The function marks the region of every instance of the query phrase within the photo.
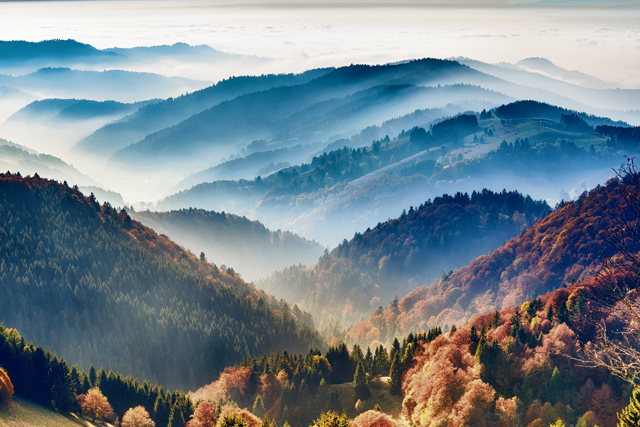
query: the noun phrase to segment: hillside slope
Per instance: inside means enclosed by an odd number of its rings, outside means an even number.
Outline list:
[[[403,295],[441,275],[444,271],[462,266],[480,254],[487,253],[534,222],[551,209],[545,202],[535,201],[516,192],[496,193],[486,190],[469,195],[459,193],[454,196],[445,195],[423,203],[416,210],[412,207],[398,218],[385,222],[354,236],[350,241],[345,240],[330,253],[325,253],[314,266],[309,268],[291,267],[259,282],[258,286],[266,291],[293,301],[299,302],[318,319],[333,319],[349,324],[399,295]]]
[[[594,308],[607,298],[608,289],[591,277],[582,281],[513,307],[475,318],[447,336],[441,335],[431,342],[421,343],[412,366],[405,375],[402,388],[404,395],[402,414],[416,426],[443,425],[463,425],[497,427],[506,425],[528,427],[554,425],[559,419],[566,425],[615,427],[618,423],[617,415],[628,403],[632,387],[602,367],[595,369],[575,359],[584,356],[580,352],[580,345],[596,339],[598,330],[593,326],[608,315]],[[614,329],[614,320],[607,323]]]
[[[37,173],[44,177],[61,181],[67,181],[72,184],[83,185],[95,185],[96,183],[93,179],[83,174],[71,165],[54,156],[46,154],[38,153],[34,151],[0,138],[0,170],[5,171],[19,172],[24,175],[33,175]]]
[[[43,407],[32,402],[14,397],[8,408],[0,410],[0,426],[5,427],[84,427],[90,425],[86,421],[72,416],[74,415],[62,415],[52,409]]]
[[[306,240],[295,234],[281,230],[271,231],[259,222],[235,215],[195,209],[167,212],[130,212],[131,217],[152,228],[159,233],[168,235],[172,239],[186,248],[190,248],[196,253],[204,252],[207,258],[232,267],[242,273],[243,278],[250,281],[267,276],[277,270],[293,265],[302,264],[307,265],[315,262],[322,252],[323,248],[315,242]]]
[[[316,332],[296,320],[289,309],[246,283],[230,269],[223,272],[215,265],[200,260],[174,243],[130,218],[124,211],[118,212],[107,204],[100,206],[93,198],[84,196],[77,190],[48,180],[1,174],[0,179],[0,232],[2,247],[0,254],[0,322],[15,326],[35,341],[50,347],[67,360],[84,368],[93,364],[173,387],[190,388],[216,376],[220,369],[249,355],[286,348],[300,352],[323,344]]]
[[[459,324],[474,316],[515,305],[558,288],[567,283],[587,277],[600,265],[602,258],[607,252],[603,247],[601,233],[606,233],[614,224],[611,216],[603,214],[605,208],[613,203],[617,181],[611,181],[605,186],[600,186],[581,195],[578,200],[564,204],[555,211],[537,222],[522,234],[486,256],[482,256],[436,281],[430,286],[422,286],[389,306],[388,310],[379,310],[370,319],[355,326],[350,332],[353,339],[360,341],[373,331],[382,334],[389,330],[407,331],[432,325]]]
[[[461,83],[475,84],[477,80],[495,79],[452,61],[424,59],[400,65],[368,66],[352,66],[339,68],[306,83],[293,86],[283,86],[239,97],[193,116],[175,126],[150,135],[143,140],[114,154],[112,160],[119,163],[132,164],[160,163],[171,159],[175,162],[181,157],[192,157],[198,153],[211,155],[213,148],[220,150],[221,141],[227,147],[231,144],[247,144],[254,139],[285,139],[298,138],[297,142],[311,142],[344,132],[340,127],[360,129],[375,122],[370,114],[366,124],[355,126],[340,118],[335,110],[350,114],[357,113],[364,102],[373,106],[380,104],[387,109],[393,106],[393,99],[399,96],[410,96],[414,86]],[[438,97],[437,91],[433,90],[434,95],[417,93],[422,100],[438,104],[408,107],[405,112],[395,111],[386,114],[380,121],[406,114],[418,108],[430,108],[443,105],[446,101]],[[310,120],[323,124],[322,133],[302,132]],[[493,98],[497,102],[505,102],[508,97],[476,87],[488,99]],[[337,120],[327,122],[324,115],[332,111]],[[300,140],[303,136],[311,141]]]
[[[142,108],[133,114],[115,123],[109,124],[99,129],[78,143],[74,149],[81,153],[104,156],[108,156],[118,150],[143,139],[147,135],[174,125],[195,114],[210,108],[224,101],[233,99],[243,94],[269,89],[274,87],[301,84],[330,71],[330,69],[318,69],[299,74],[292,74],[234,77],[220,82],[212,86],[174,98],[164,100],[146,108]]]
[[[111,100],[122,102],[137,102],[145,99],[164,98],[180,95],[186,91],[196,90],[206,86],[207,82],[194,80],[178,77],[167,77],[151,73],[143,73],[118,70],[94,71],[83,71],[66,68],[44,68],[29,74],[16,76],[0,75],[0,85],[13,87],[31,93],[41,94],[48,98],[80,98],[100,101]]]

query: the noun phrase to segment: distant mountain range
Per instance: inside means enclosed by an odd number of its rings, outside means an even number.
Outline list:
[[[30,123],[51,120],[59,122],[90,120],[100,118],[121,117],[132,113],[143,107],[155,102],[153,101],[144,101],[126,104],[114,101],[101,101],[70,99],[47,99],[40,101],[35,101],[10,116],[6,121],[21,121]]]
[[[594,185],[606,178],[625,153],[637,153],[637,142],[615,142],[607,135],[597,132],[594,128],[604,125],[629,129],[627,125],[533,101],[522,101],[498,107],[492,112],[465,114],[445,120],[437,120],[416,126],[421,120],[430,120],[429,111],[412,114],[414,128],[407,128],[392,138],[384,137],[370,145],[361,144],[361,139],[339,141],[343,148],[321,152],[305,163],[284,168],[269,176],[260,179],[231,181],[223,180],[200,184],[159,201],[156,209],[167,210],[194,207],[247,213],[271,227],[290,229],[326,244],[335,245],[345,236],[399,214],[399,206],[417,205],[444,192],[462,190],[472,192],[479,185],[496,190],[524,188],[539,198],[560,200],[562,186],[568,191],[587,182]],[[391,129],[408,121],[387,123],[382,129]],[[380,129],[373,128],[362,134],[379,136]],[[541,188],[539,182],[554,181],[552,186]],[[463,125],[467,121],[476,127]]]
[[[71,185],[75,184],[80,185],[95,185],[96,183],[93,179],[83,174],[71,165],[66,163],[60,159],[51,155],[38,153],[25,147],[0,139],[0,170],[5,171],[18,172],[25,176],[39,174],[45,177],[61,181],[68,181]]]
[[[162,98],[181,95],[185,92],[200,89],[210,82],[193,80],[180,77],[167,77],[155,74],[117,70],[97,71],[83,71],[66,68],[42,68],[32,73],[18,76],[0,75],[0,86],[12,87],[41,97],[54,98],[83,98],[97,100],[113,100],[121,102],[137,102],[145,99]]]

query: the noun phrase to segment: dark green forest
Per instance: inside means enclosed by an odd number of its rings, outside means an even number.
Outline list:
[[[78,396],[86,393],[91,387],[99,388],[107,398],[116,415],[121,418],[128,409],[140,405],[146,409],[158,427],[167,427],[173,419],[172,427],[184,427],[184,423],[177,423],[179,419],[188,420],[194,410],[194,403],[181,391],[172,392],[158,385],[153,385],[146,381],[141,383],[138,379],[102,369],[96,370],[92,364],[86,371],[75,365],[70,366],[65,359],[57,357],[51,350],[43,348],[27,341],[16,329],[6,328],[0,323],[0,366],[6,370],[18,396],[62,412],[80,412]]]
[[[226,272],[204,261],[131,219],[125,211],[118,212],[107,203],[99,205],[92,196],[86,197],[75,188],[37,177],[23,178],[18,175],[2,174],[0,178],[0,241],[2,245],[0,264],[0,321],[18,328],[35,341],[50,347],[71,362],[85,368],[93,364],[172,387],[188,388],[216,377],[219,371],[247,356],[262,354],[273,349],[287,349],[298,352],[324,345],[317,332],[297,321],[289,308],[247,284],[230,267]]]

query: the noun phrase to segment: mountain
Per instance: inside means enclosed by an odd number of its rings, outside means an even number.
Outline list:
[[[323,248],[315,242],[304,239],[292,233],[284,231],[271,231],[258,222],[236,215],[196,209],[187,209],[169,212],[129,212],[132,218],[153,229],[158,233],[167,235],[174,241],[196,253],[202,252],[210,259],[227,266],[232,266],[240,272],[245,280],[251,281],[270,275],[275,271],[291,265],[302,264],[306,265],[315,262],[322,253]]]
[[[71,363],[76,363],[86,369],[90,363],[173,387],[187,388],[215,379],[219,371],[249,355],[257,355],[274,350],[306,351],[324,345],[317,333],[295,318],[288,306],[247,284],[230,268],[223,272],[215,265],[199,259],[173,242],[130,218],[124,211],[118,212],[107,203],[102,206],[76,189],[37,177],[27,178],[3,173],[0,177],[0,233],[3,237],[0,264],[0,321],[18,328],[33,340],[51,348]]]
[[[38,42],[18,41],[0,41],[0,67],[14,61],[19,62],[27,62],[42,59],[58,59],[79,58],[95,60],[115,60],[118,56],[117,52],[107,51],[102,51],[90,45],[78,42],[70,39],[67,40],[56,39]]]
[[[16,111],[16,108],[27,105],[35,99],[33,95],[15,88],[4,86],[0,86],[0,122],[3,121]]]
[[[432,325],[459,324],[475,316],[515,305],[559,288],[565,284],[587,278],[601,263],[604,255],[610,255],[601,237],[617,225],[611,216],[602,213],[615,204],[618,181],[613,180],[584,193],[575,201],[565,203],[530,227],[519,237],[513,238],[503,246],[487,255],[481,256],[464,267],[450,272],[429,286],[421,286],[401,299],[393,301],[386,310],[379,309],[369,320],[354,326],[349,334],[357,341],[368,341],[373,336],[379,336],[382,342],[393,338],[386,333],[393,331],[408,331]]]
[[[537,199],[550,200],[553,204],[581,193],[580,188],[592,187],[605,179],[624,156],[638,153],[638,142],[619,143],[607,134],[597,132],[589,122],[603,133],[606,125],[620,129],[634,129],[613,121],[534,102],[523,101],[505,105],[493,110],[508,117],[500,120],[491,112],[467,113],[448,118],[433,119],[446,110],[421,110],[376,127],[367,128],[353,138],[337,140],[305,163],[280,169],[277,173],[259,179],[234,181],[222,180],[200,184],[159,201],[154,209],[171,210],[192,207],[242,213],[258,220],[271,228],[287,229],[330,246],[336,246],[344,237],[399,215],[403,207],[416,206],[443,193],[472,192],[480,186],[496,191],[521,189]],[[401,129],[394,139],[384,132]],[[547,113],[559,121],[544,118]],[[371,145],[371,138],[381,137]]]
[[[481,254],[488,253],[532,223],[551,209],[545,202],[535,201],[516,192],[495,193],[484,190],[470,195],[458,193],[454,196],[445,195],[426,202],[415,209],[412,207],[398,218],[383,223],[356,235],[349,241],[345,240],[333,250],[320,258],[317,264],[309,268],[291,267],[257,283],[258,287],[290,301],[297,301],[317,319],[336,320],[343,324],[351,324],[364,314],[373,312],[382,302],[392,300],[396,294],[404,295],[422,284],[428,283],[445,272],[464,265]]]
[[[114,101],[102,101],[67,99],[44,99],[46,100],[35,101],[21,109],[9,117],[6,121],[18,121],[29,122],[49,120],[60,121],[70,121],[89,120],[99,118],[107,118],[120,117],[131,114],[141,108],[154,102],[155,101],[144,101],[126,104]]]
[[[546,75],[555,79],[595,89],[615,89],[614,83],[603,81],[597,78],[581,72],[573,70],[566,70],[556,65],[547,59],[536,57],[534,58],[526,58],[516,63],[515,65],[526,70]]]
[[[9,86],[45,98],[78,98],[98,100],[112,100],[122,102],[135,102],[146,99],[163,98],[180,95],[185,92],[200,89],[208,84],[207,82],[177,77],[167,77],[150,73],[134,72],[118,70],[94,71],[83,71],[66,68],[42,68],[29,74],[14,76],[4,74],[0,76],[0,86]]]
[[[225,53],[205,45],[193,46],[183,43],[176,43],[172,45],[142,46],[127,48],[114,47],[105,49],[98,49],[90,45],[73,40],[54,39],[37,42],[19,41],[0,41],[0,72],[16,75],[27,74],[42,68],[55,67],[65,67],[89,71],[100,71],[110,69],[150,72],[170,76],[178,76],[200,80],[218,80],[230,75],[232,71],[242,74],[261,74],[272,68],[270,59],[253,56]]]
[[[119,121],[105,126],[80,142],[74,150],[91,155],[109,155],[118,150],[139,141],[148,135],[166,127],[170,127],[195,114],[210,108],[224,101],[230,100],[244,94],[270,89],[274,87],[294,85],[304,83],[330,71],[330,69],[316,69],[299,74],[264,75],[255,77],[232,77],[207,88],[175,98],[171,98],[140,110],[134,114]]]
[[[85,185],[95,185],[96,182],[59,158],[46,154],[42,154],[5,140],[0,138],[0,170],[7,171],[18,172],[24,175],[32,175],[39,174],[47,178],[62,181],[67,181],[72,184]]]
[[[316,143],[283,148],[272,150],[260,151],[238,158],[226,161],[215,166],[189,176],[177,184],[173,191],[186,190],[200,183],[221,180],[252,179],[258,176],[267,176],[274,172],[297,163],[301,163],[307,158],[309,154],[315,152],[325,145]],[[254,143],[263,142],[266,146],[266,141],[254,141]]]
[[[195,115],[175,126],[150,135],[143,140],[114,154],[111,160],[121,163],[142,165],[163,163],[170,159],[174,165],[181,159],[192,161],[207,156],[214,158],[221,151],[235,152],[254,139],[277,140],[295,139],[296,143],[317,141],[324,134],[325,138],[352,129],[361,129],[376,122],[375,116],[382,121],[411,112],[416,109],[437,107],[453,101],[444,94],[452,96],[456,88],[451,86],[448,91],[436,88],[424,89],[415,86],[458,83],[463,82],[473,84],[479,80],[494,79],[454,62],[431,59],[426,59],[399,65],[369,66],[353,66],[336,69],[307,83],[294,86],[281,87],[242,96]],[[492,99],[496,102],[505,102],[505,98],[497,94],[490,94],[480,88],[475,88],[475,93],[465,97],[464,90],[456,99]],[[380,105],[387,110],[372,116],[373,111],[360,111],[365,105],[373,110]],[[404,97],[416,102],[403,106]],[[361,119],[365,122],[351,122],[347,120]],[[392,101],[396,98],[399,104],[396,108]],[[353,117],[342,117],[346,112]]]

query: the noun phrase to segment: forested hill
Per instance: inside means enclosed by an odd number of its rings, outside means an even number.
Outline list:
[[[581,195],[578,200],[564,204],[552,213],[540,220],[519,237],[514,238],[487,256],[481,256],[464,267],[444,276],[429,286],[420,287],[403,298],[390,304],[387,310],[379,310],[370,319],[355,326],[350,332],[350,336],[357,341],[368,341],[368,337],[378,334],[384,337],[388,331],[405,331],[437,324],[459,324],[476,315],[515,305],[558,288],[565,284],[587,277],[600,264],[604,253],[602,235],[615,226],[612,217],[602,212],[614,203],[617,181],[611,181],[605,186],[600,186]]]
[[[206,263],[169,240],[130,218],[124,211],[118,212],[108,204],[99,205],[93,197],[85,197],[78,189],[37,177],[23,178],[18,175],[0,173],[0,322],[20,328],[29,338],[48,346],[71,362],[85,368],[93,364],[170,386],[188,389],[212,380],[222,368],[239,361],[246,355],[255,355],[274,350],[304,351],[325,345],[315,331],[294,318],[302,313],[276,301],[246,283],[231,269],[223,271],[213,264]]]
[[[223,212],[208,211],[200,209],[183,209],[178,211],[164,212],[130,212],[131,216],[160,233],[167,235],[180,244],[198,253],[203,252],[207,258],[228,266],[232,266],[239,271],[246,280],[252,280],[268,276],[276,270],[295,264],[301,263],[305,265],[313,264],[322,253],[323,248],[317,242],[309,241],[293,233],[279,230],[273,232],[257,221],[252,221],[247,218]]]
[[[330,253],[323,255],[315,266],[310,268],[292,267],[259,282],[259,287],[291,301],[300,301],[318,319],[334,319],[347,323],[357,321],[359,316],[370,313],[382,304],[386,305],[396,295],[404,295],[422,284],[427,284],[447,270],[462,266],[481,254],[489,252],[520,232],[526,226],[532,224],[551,209],[545,202],[535,201],[516,192],[495,193],[486,189],[470,194],[445,195],[426,202],[416,209],[412,207],[398,218],[382,223],[362,233],[356,233],[351,241],[345,240]]]
[[[110,155],[117,150],[139,141],[148,134],[176,124],[194,114],[198,113],[224,101],[230,100],[240,95],[270,89],[275,87],[302,84],[331,71],[331,69],[315,69],[299,74],[290,74],[234,77],[222,81],[212,86],[174,98],[170,98],[146,107],[116,122],[104,126],[78,144],[76,148],[80,151],[96,155]]]

